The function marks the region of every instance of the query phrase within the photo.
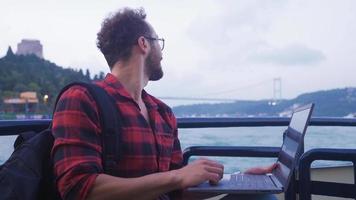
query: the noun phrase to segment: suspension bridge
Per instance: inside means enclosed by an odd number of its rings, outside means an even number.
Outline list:
[[[261,86],[271,82],[271,79],[269,79],[253,84],[247,85],[245,86],[232,89],[221,91],[211,93],[199,94],[195,96],[197,97],[189,97],[179,96],[181,97],[175,96],[160,96],[157,98],[168,100],[173,100],[192,101],[211,101],[228,102],[232,102],[240,100],[241,99],[233,98],[222,98],[208,97],[211,96],[218,96],[235,93],[239,91]],[[279,101],[282,97],[282,85],[281,78],[275,78],[272,80],[273,82],[273,96],[272,101],[275,102]]]

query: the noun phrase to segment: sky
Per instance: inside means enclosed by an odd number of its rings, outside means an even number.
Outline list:
[[[81,0],[30,0],[0,0],[0,57],[4,56],[9,45],[16,51],[18,43],[23,39],[37,39],[42,42],[44,58],[60,66],[78,69],[89,69],[93,75],[101,71],[108,73],[109,69],[104,58],[96,46],[96,34],[100,29],[102,21],[112,13],[123,7],[144,8],[147,14],[147,20],[154,28],[157,34],[166,40],[162,63],[165,75],[160,81],[150,82],[145,90],[158,97],[169,96],[184,97],[225,98],[248,100],[273,99],[273,80],[277,78],[281,79],[281,97],[287,99],[294,98],[303,93],[339,88],[356,87],[356,1],[352,0],[205,0],[156,1],[154,0],[140,1],[107,0],[103,1]],[[169,104],[181,104],[188,103],[167,100]]]

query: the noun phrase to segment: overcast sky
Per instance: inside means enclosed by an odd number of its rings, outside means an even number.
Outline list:
[[[244,99],[265,99],[273,97],[273,78],[282,78],[282,98],[293,98],[302,93],[337,88],[356,87],[356,0],[297,0],[293,1],[283,0],[222,0],[210,1],[206,0],[196,1],[187,0],[173,1],[134,1],[110,0],[100,1],[78,0],[56,0],[28,1],[0,0],[0,56],[4,56],[9,45],[16,51],[17,45],[23,38],[36,39],[40,40],[44,48],[44,57],[60,66],[87,69],[94,73],[101,71],[108,73],[109,69],[102,55],[96,47],[96,36],[102,21],[110,12],[114,12],[123,6],[134,7],[144,7],[148,16],[147,20],[152,24],[158,34],[166,40],[162,64],[165,74],[161,81],[150,83],[146,90],[157,96],[173,96]]]

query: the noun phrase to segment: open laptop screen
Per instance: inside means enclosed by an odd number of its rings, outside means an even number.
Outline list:
[[[307,126],[306,125],[308,124],[306,124],[310,111],[310,109],[306,109],[302,110],[294,112],[290,122],[289,127],[300,133],[305,134],[305,130]]]
[[[286,133],[284,136],[283,143],[279,155],[277,163],[279,164],[279,167],[274,170],[273,173],[283,185],[287,189],[288,183],[296,164],[296,162],[299,158],[300,154],[300,147],[303,142],[306,129],[310,118],[311,112],[313,108],[313,104],[309,104],[311,105],[304,106],[295,110],[292,115],[291,120]]]

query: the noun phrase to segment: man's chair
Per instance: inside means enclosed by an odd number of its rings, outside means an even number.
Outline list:
[[[311,200],[312,194],[319,195],[348,198],[356,199],[356,149],[341,149],[321,148],[313,149],[306,152],[300,158],[298,175],[299,179],[299,200]],[[353,164],[353,168],[354,176],[353,174],[354,184],[340,183],[320,181],[311,181],[311,166],[312,162],[317,160],[343,161],[351,161]]]

